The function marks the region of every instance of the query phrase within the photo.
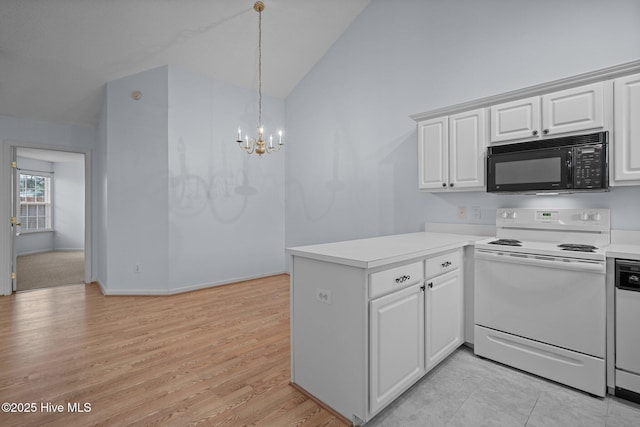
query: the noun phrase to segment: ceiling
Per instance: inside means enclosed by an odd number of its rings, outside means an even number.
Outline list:
[[[105,83],[118,78],[163,65],[175,66],[246,88],[257,88],[257,58],[258,14],[253,9],[253,0],[48,0],[44,1],[2,0],[0,4],[0,115],[38,120],[97,126]],[[263,72],[263,92],[267,95],[285,98],[366,6],[370,0],[263,0],[266,7],[262,14]]]

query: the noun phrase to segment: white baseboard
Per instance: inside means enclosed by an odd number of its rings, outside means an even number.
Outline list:
[[[66,249],[60,249],[53,248],[49,249],[44,249],[19,253],[18,252],[17,256],[27,255],[31,255],[50,252],[61,252],[80,251],[84,251],[84,248],[70,249],[72,248]]]
[[[32,251],[17,253],[16,256],[33,255],[43,253],[50,252],[53,250],[51,249],[43,249],[45,250],[40,250]]]
[[[94,280],[94,281],[98,286],[100,290],[103,295],[107,295],[107,293],[106,289],[98,279]]]
[[[170,289],[121,289],[111,290],[105,287],[97,280],[96,280],[103,294],[110,296],[122,295],[133,296],[137,295],[142,296],[147,295],[151,296],[164,295],[173,295],[197,290],[220,286],[277,275],[289,273],[285,271],[281,271],[279,272],[274,272],[257,275],[241,277],[215,282],[183,286]]]

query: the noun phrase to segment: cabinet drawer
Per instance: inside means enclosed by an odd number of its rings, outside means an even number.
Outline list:
[[[427,279],[456,269],[460,267],[462,259],[460,249],[458,249],[426,260],[426,277]]]
[[[405,265],[378,272],[371,274],[369,279],[370,289],[370,298],[385,294],[397,289],[408,287],[424,280],[423,265],[422,261]]]

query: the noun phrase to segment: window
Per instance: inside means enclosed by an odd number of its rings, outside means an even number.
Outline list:
[[[52,222],[51,219],[51,176],[23,174],[21,172],[19,186],[20,218],[22,231],[27,231],[50,230]]]

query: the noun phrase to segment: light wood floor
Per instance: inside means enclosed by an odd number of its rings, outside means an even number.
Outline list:
[[[151,425],[191,425],[336,426],[344,424],[289,385],[290,373],[289,276],[280,275],[267,278],[172,296],[142,297],[103,296],[95,284],[66,286],[0,297],[0,402],[37,403],[37,413],[0,413],[0,426]],[[67,405],[75,402],[91,404],[90,413],[68,413]],[[65,413],[48,413],[41,410],[41,403],[65,406]]]

